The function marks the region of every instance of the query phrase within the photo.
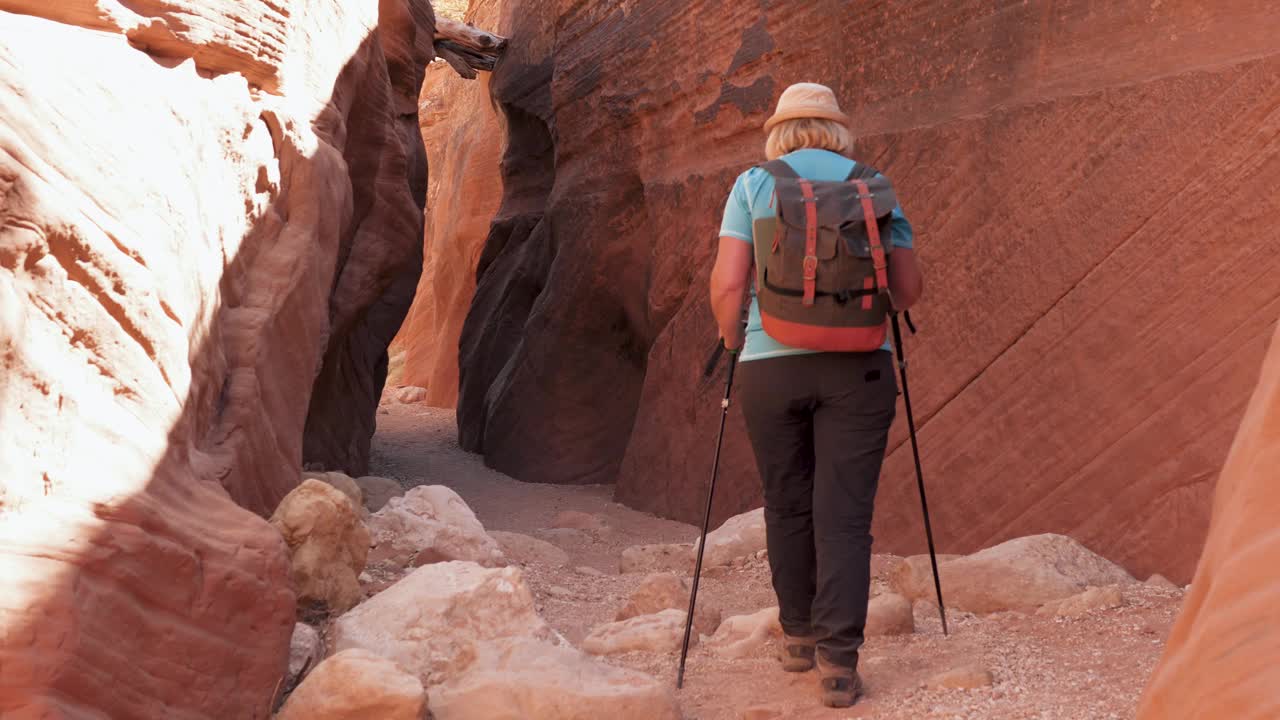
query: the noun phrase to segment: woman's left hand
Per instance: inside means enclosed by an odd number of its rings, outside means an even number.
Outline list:
[[[722,335],[721,340],[727,350],[734,352],[738,351],[742,348],[744,341],[744,331],[742,327],[738,326],[735,331],[730,333],[727,337]]]

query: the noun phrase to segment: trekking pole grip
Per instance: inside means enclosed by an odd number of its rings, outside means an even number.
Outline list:
[[[720,339],[706,362],[704,369],[704,377],[710,377],[714,372],[725,350],[723,339]]]

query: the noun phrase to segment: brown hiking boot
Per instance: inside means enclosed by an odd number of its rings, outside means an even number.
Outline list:
[[[783,635],[782,649],[779,656],[784,672],[805,672],[813,668],[815,663],[816,638],[812,636],[802,637]]]
[[[834,665],[824,659],[819,655],[816,660],[821,679],[823,705],[834,708],[845,708],[853,706],[863,693],[863,685],[860,677],[856,671],[850,668]]]

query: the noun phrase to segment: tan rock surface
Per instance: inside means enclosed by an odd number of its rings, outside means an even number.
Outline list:
[[[1119,588],[1113,586],[1101,587],[1091,587],[1077,595],[1062,599],[1048,602],[1036,611],[1037,615],[1064,617],[1078,617],[1094,611],[1117,608],[1124,604],[1123,596]]]
[[[766,536],[763,507],[730,518],[708,534],[706,548],[703,561],[705,568],[727,566],[735,561],[766,549]],[[694,543],[694,551],[696,554],[698,543]]]
[[[322,662],[292,694],[277,716],[277,720],[353,720],[360,718],[383,720],[421,720],[427,705],[427,695],[418,679],[404,672],[394,663],[374,653],[358,649],[350,649],[337,653]]]
[[[889,572],[889,582],[895,591],[910,599],[917,600],[924,599],[936,603],[936,591],[930,555],[921,555],[909,556],[893,566]],[[939,569],[946,563],[964,556],[953,554],[938,554],[936,558]]]
[[[0,649],[0,717],[264,718],[286,665],[295,609],[285,544],[264,519],[299,481],[301,458],[329,460],[367,447],[380,381],[374,359],[385,351],[385,334],[405,310],[394,279],[417,280],[422,147],[393,108],[401,87],[415,88],[431,49],[431,14],[422,0],[358,2],[8,0],[0,4],[0,381]]]
[[[499,531],[493,531],[488,534],[500,545],[504,555],[509,561],[523,565],[538,563],[555,567],[566,566],[569,561],[569,555],[562,549],[548,542],[525,534]]]
[[[395,392],[395,397],[397,402],[404,404],[415,404],[424,402],[428,398],[428,393],[425,388],[413,386],[401,388]]]
[[[599,662],[570,647],[554,645],[526,638],[510,638],[481,644],[476,662],[465,675],[433,690],[431,708],[436,720],[596,720],[603,718],[618,720],[678,720],[683,716],[669,686],[645,674]]]
[[[1280,625],[1275,620],[1280,601],[1280,578],[1273,569],[1280,567],[1280,487],[1275,470],[1280,467],[1280,331],[1276,332],[1256,387],[1219,480],[1206,548],[1158,666],[1152,675],[1137,716],[1142,720],[1217,717],[1259,720],[1280,715],[1280,663]]]
[[[913,608],[911,601],[904,597],[895,593],[885,593],[872,598],[869,602],[867,618],[864,634],[868,637],[890,635],[901,635],[913,633],[915,628]]]
[[[629,596],[625,605],[617,612],[615,619],[620,621],[639,616],[653,614],[669,609],[687,611],[691,590],[690,581],[670,573],[658,573],[646,577]],[[694,618],[694,632],[706,635],[713,635],[721,620],[721,613],[704,594],[695,607]]]
[[[332,644],[336,651],[359,647],[391,659],[431,687],[463,674],[476,659],[479,645],[487,640],[517,636],[547,640],[554,636],[535,609],[533,597],[517,568],[488,569],[471,562],[445,562],[422,567],[342,616],[333,625]]]
[[[749,615],[740,615],[727,618],[721,623],[716,633],[705,644],[717,655],[724,658],[732,659],[745,657],[757,651],[771,640],[782,636],[778,607],[774,606]]]
[[[389,558],[401,563],[423,564],[455,560],[467,560],[491,567],[505,563],[499,544],[485,530],[466,503],[451,489],[444,486],[416,486],[401,497],[393,498],[382,509],[370,516],[368,523],[375,543],[379,548],[379,557]],[[389,546],[389,552],[381,552]]]
[[[1014,539],[971,555],[941,563],[938,567],[946,606],[981,614],[1005,610],[1033,610],[1048,602],[1067,598],[1082,592],[1092,585],[1133,584],[1137,582],[1121,568],[1091,551],[1072,539],[1061,535],[1046,534]],[[910,559],[899,568],[893,578],[895,590],[910,599],[930,599],[935,595],[926,555],[922,560]]]
[[[339,612],[353,606],[364,597],[357,578],[363,570],[369,552],[370,536],[352,501],[337,488],[315,479],[307,479],[285,497],[270,519],[271,525],[280,532],[289,549],[291,580],[299,601],[318,601]]]
[[[286,691],[290,691],[298,685],[306,675],[322,661],[326,654],[323,640],[316,629],[303,623],[296,623],[291,638],[287,674],[283,686]]]
[[[375,476],[362,476],[355,481],[361,490],[364,504],[366,509],[371,512],[376,512],[380,510],[394,497],[402,497],[405,491],[399,482],[393,479]]]
[[[364,507],[364,500],[363,491],[355,479],[340,472],[303,472],[302,479],[313,478],[329,485],[340,491],[352,501],[354,507],[358,510]]]
[[[628,619],[605,624],[593,630],[582,642],[582,650],[597,655],[611,655],[638,651],[653,652],[671,652],[680,650],[683,640],[686,614],[684,610],[667,609],[654,614],[635,616]],[[697,637],[691,637],[691,644],[697,641]]]

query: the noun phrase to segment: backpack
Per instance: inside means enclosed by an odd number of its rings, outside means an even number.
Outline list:
[[[753,236],[757,298],[764,331],[780,343],[801,349],[841,352],[869,352],[879,349],[886,340],[886,321],[892,309],[887,269],[892,243],[887,241],[892,212],[898,205],[891,182],[872,168],[858,163],[845,181],[821,181],[802,178],[781,158],[760,166],[775,179],[776,218],[757,219],[753,224]]]

